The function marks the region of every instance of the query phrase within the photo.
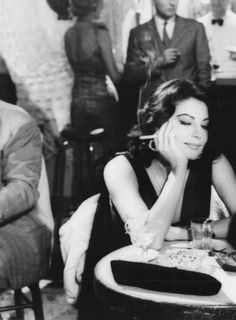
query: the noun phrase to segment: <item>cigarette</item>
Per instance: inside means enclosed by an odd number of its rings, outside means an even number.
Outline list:
[[[148,140],[157,138],[159,137],[155,134],[153,135],[143,135],[138,138],[141,140]]]

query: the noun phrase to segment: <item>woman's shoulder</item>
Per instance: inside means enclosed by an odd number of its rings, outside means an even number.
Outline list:
[[[230,170],[230,171],[234,170],[233,164],[231,162],[225,154],[220,154],[217,158],[212,161],[212,167],[214,171],[214,172],[218,172],[220,175],[224,175],[224,172]]]
[[[137,178],[136,174],[127,156],[123,154],[122,154],[115,157],[108,162],[104,169],[104,179],[107,186],[110,191],[117,188],[121,190],[129,185],[130,186],[137,188],[138,185]]]
[[[104,176],[105,180],[111,180],[113,179],[117,181],[120,180],[129,180],[136,179],[136,175],[129,155],[128,153],[121,153],[123,154],[119,154],[109,161],[106,165],[104,169]]]
[[[119,175],[123,173],[124,172],[129,172],[132,167],[129,160],[128,161],[128,157],[125,152],[125,154],[119,154],[113,158],[107,163],[105,167],[104,172],[111,174],[112,173]]]
[[[222,153],[220,154],[216,157],[216,158],[212,160],[212,166],[214,166],[222,163],[226,163],[230,164],[226,156]]]

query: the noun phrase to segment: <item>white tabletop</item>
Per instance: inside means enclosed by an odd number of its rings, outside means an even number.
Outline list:
[[[222,286],[218,294],[211,296],[204,296],[186,295],[153,291],[134,287],[125,286],[118,285],[115,281],[111,270],[110,261],[113,260],[140,261],[142,260],[139,249],[131,245],[117,250],[107,255],[98,262],[95,268],[95,278],[108,288],[122,294],[142,299],[150,300],[158,303],[165,302],[178,304],[198,305],[206,306],[209,305],[231,305],[236,303],[236,272],[226,272],[219,266],[214,257],[208,257],[207,254],[203,261],[204,263],[202,267],[198,271],[210,274],[221,282]],[[170,248],[189,248],[188,242],[182,241],[177,242],[165,242],[161,252]],[[214,240],[217,249],[222,249],[229,244],[223,240]]]

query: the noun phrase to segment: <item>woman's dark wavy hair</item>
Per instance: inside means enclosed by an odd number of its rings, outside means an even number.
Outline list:
[[[155,133],[157,129],[161,127],[174,114],[177,104],[189,98],[194,98],[203,102],[207,105],[210,119],[208,141],[204,149],[204,155],[200,158],[202,159],[206,157],[212,160],[218,156],[216,145],[213,141],[212,136],[213,118],[211,112],[211,105],[208,96],[202,91],[190,80],[173,79],[160,85],[151,95],[138,110],[137,115],[137,120],[138,124],[134,126],[128,135],[128,148],[131,155],[136,156],[138,155],[142,157],[146,166],[150,165],[152,160],[157,157],[157,153],[151,150],[148,146],[149,141],[141,142],[139,139],[140,135],[150,135]]]
[[[71,0],[71,10],[74,16],[79,17],[77,18],[82,19],[89,15],[88,14],[97,9],[97,7],[101,0]]]

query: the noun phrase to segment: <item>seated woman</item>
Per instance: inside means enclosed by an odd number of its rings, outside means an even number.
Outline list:
[[[149,247],[160,250],[164,240],[187,240],[190,221],[195,217],[203,217],[208,218],[210,210],[211,192],[213,186],[231,214],[236,212],[236,179],[233,169],[224,155],[218,152],[212,141],[212,124],[210,120],[210,112],[206,98],[192,82],[184,80],[172,80],[161,85],[150,97],[138,112],[138,128],[132,132],[133,139],[128,152],[119,155],[109,161],[104,170],[104,178],[107,190],[100,197],[95,215],[82,278],[82,285],[78,300],[79,312],[81,319],[96,319],[99,311],[99,305],[94,295],[93,284],[94,268],[97,262],[106,254],[116,249],[130,244],[130,238],[125,232],[124,224],[129,222],[130,230],[143,216],[143,223],[152,235]],[[211,223],[212,230],[218,238],[227,237],[232,218],[228,217]],[[109,194],[113,208],[111,215],[109,211]],[[151,135],[155,137],[148,140],[144,138]],[[146,234],[142,244],[146,246],[145,240]]]
[[[208,217],[210,209],[211,189],[212,184],[231,214],[236,212],[236,178],[233,170],[229,162],[223,154],[217,153],[212,144],[210,114],[206,97],[198,90],[192,82],[184,80],[172,80],[165,83],[158,88],[138,112],[138,129],[135,133],[137,143],[133,143],[128,154],[120,155],[114,158],[106,165],[104,173],[105,182],[115,208],[123,222],[132,221],[128,219],[143,216],[145,222],[153,237],[149,247],[160,250],[164,240],[188,240],[188,229],[191,219],[195,217]],[[212,231],[218,239],[227,237],[231,216],[211,223]],[[144,140],[143,135],[154,135],[153,140]]]

